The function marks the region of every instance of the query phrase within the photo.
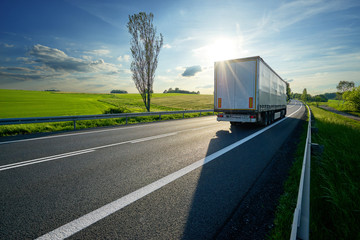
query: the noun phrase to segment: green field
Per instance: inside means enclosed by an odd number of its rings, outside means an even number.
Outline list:
[[[6,90],[0,89],[0,118],[38,117],[53,116],[87,115],[100,114],[111,108],[125,108],[130,112],[142,112],[146,111],[142,100],[140,94],[96,94],[74,93],[48,92],[15,90]],[[213,109],[213,95],[179,94],[153,94],[151,107],[151,111],[187,110],[194,109]]]
[[[1,109],[0,114],[0,118],[36,117],[55,116],[83,115],[98,114],[103,113],[103,110],[108,108],[112,105],[99,101],[105,98],[109,95],[99,94],[84,94],[62,93],[45,92],[35,91],[9,90],[4,90],[0,89],[0,103]]]
[[[110,110],[115,113],[122,112],[146,112],[141,96],[138,94],[96,94],[74,93],[48,92],[36,91],[8,90],[0,89],[0,118],[17,118],[36,117],[88,115],[103,114]],[[213,108],[213,95],[179,94],[174,93],[166,94],[153,94],[151,101],[151,111],[196,110]],[[0,136],[4,136],[20,134],[69,130],[73,130],[73,123],[69,122],[62,122],[58,123],[48,123],[0,126]],[[77,121],[77,129],[93,127],[116,125],[125,124],[125,118],[121,119],[112,119],[88,121]],[[129,123],[134,123],[148,121],[157,121],[158,117],[129,118]],[[180,118],[183,115],[164,115],[161,120]],[[185,114],[185,117],[193,117],[199,114]]]

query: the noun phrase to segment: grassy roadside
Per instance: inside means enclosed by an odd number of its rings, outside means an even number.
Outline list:
[[[339,111],[340,111],[355,115],[360,116],[360,113],[353,108],[352,106],[345,102],[341,100],[328,100],[328,102],[323,102],[319,103],[320,107],[321,105],[325,105],[335,109]]]
[[[324,151],[321,157],[312,157],[311,175],[311,202],[310,237],[313,239],[360,239],[360,194],[359,196],[360,182],[360,122],[312,106],[312,110],[315,118],[315,127],[319,128],[318,134],[313,135],[312,141],[324,145]]]
[[[312,134],[312,141],[320,144],[324,146],[324,153],[320,156],[312,156],[311,165],[310,235],[310,239],[360,239],[360,209],[359,205],[360,199],[359,191],[360,187],[360,122],[323,110],[312,104],[311,108],[315,119],[315,125],[318,129],[318,134]],[[296,205],[304,148],[306,137],[306,125],[305,127],[298,148],[295,161],[284,187],[284,192],[279,201],[274,222],[274,228],[269,238],[272,239],[289,239],[291,231],[291,226],[293,218],[293,212]]]
[[[11,136],[21,134],[25,134],[47,132],[66,131],[70,131],[74,129],[73,122],[60,122],[58,123],[42,123],[32,124],[12,125],[8,125],[0,126],[0,136]],[[98,127],[126,125],[126,118],[120,118],[118,119],[110,119],[92,120],[88,120],[76,121],[76,129],[82,129]],[[183,118],[182,114],[171,114],[167,115],[162,115],[160,121],[159,116],[155,116],[137,117],[128,118],[128,124],[133,124],[147,122],[161,121],[179,119]],[[190,113],[184,115],[185,118],[199,117],[200,113]],[[212,111],[207,113],[202,113],[201,116],[213,115]]]

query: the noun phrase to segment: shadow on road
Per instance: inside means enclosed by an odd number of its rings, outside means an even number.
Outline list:
[[[262,232],[267,232],[272,225],[272,219],[277,199],[281,194],[283,182],[292,163],[291,157],[299,137],[295,132],[301,132],[301,124],[303,120],[297,119],[284,126],[278,125],[263,133],[258,137],[254,138],[217,158],[202,167],[199,179],[193,197],[182,239],[228,239],[229,235],[225,235],[221,232],[235,214],[241,207],[247,211],[251,209],[254,213],[242,219],[241,224],[247,224],[252,221],[263,226]],[[211,139],[206,157],[219,150],[263,128],[255,125],[241,125],[239,126],[232,126],[227,130],[218,131],[215,138]],[[248,236],[231,235],[230,239],[252,239],[256,234],[250,232]],[[250,227],[251,231],[257,232],[256,228]],[[237,228],[236,224],[230,228]]]
[[[200,175],[193,198],[186,225],[182,239],[207,239],[217,234],[217,231],[231,214],[231,212],[241,199],[241,196],[247,191],[247,187],[243,186],[243,181],[241,176],[246,169],[247,162],[244,158],[248,156],[242,156],[240,151],[232,151],[223,155],[202,167]],[[239,126],[230,126],[228,130],[221,130],[216,133],[216,137],[212,139],[209,144],[206,157],[221,149],[247,136],[261,128],[262,127],[251,125],[241,125]]]

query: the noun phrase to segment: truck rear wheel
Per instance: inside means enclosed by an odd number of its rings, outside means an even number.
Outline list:
[[[262,120],[263,125],[266,126],[269,124],[268,119],[268,112],[263,112],[262,117],[263,117]]]

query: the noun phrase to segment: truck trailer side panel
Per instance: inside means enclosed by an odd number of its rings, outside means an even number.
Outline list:
[[[269,67],[262,61],[259,61],[259,99],[258,97],[259,105],[259,112],[265,111],[282,109],[286,107],[286,83]]]

